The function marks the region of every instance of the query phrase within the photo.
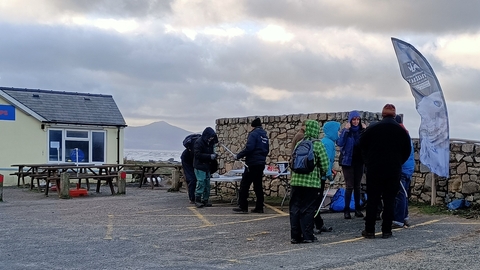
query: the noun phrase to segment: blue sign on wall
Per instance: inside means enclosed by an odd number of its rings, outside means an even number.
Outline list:
[[[11,105],[0,105],[0,120],[7,120],[14,121],[15,119],[15,107]]]

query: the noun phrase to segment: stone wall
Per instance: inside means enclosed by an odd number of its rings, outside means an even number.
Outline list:
[[[436,189],[436,204],[443,204],[457,198],[463,198],[475,203],[480,203],[480,180],[478,176],[480,169],[480,143],[471,141],[451,141],[450,166],[450,179],[435,177]],[[270,141],[270,151],[266,164],[274,166],[277,161],[289,161],[291,141],[301,126],[303,121],[307,119],[317,120],[321,127],[328,121],[337,121],[342,124],[342,128],[347,121],[349,112],[338,112],[334,113],[318,113],[272,116],[260,116],[264,128],[268,133]],[[250,124],[255,116],[235,118],[224,118],[216,120],[216,130],[220,143],[218,147],[220,173],[222,174],[232,169],[241,168],[243,163],[234,160],[232,155],[220,144],[224,145],[234,153],[238,153],[244,146],[247,139],[248,133],[251,129]],[[415,170],[412,181],[411,190],[411,201],[430,202],[432,191],[432,180],[433,174],[419,162],[419,144],[418,139],[414,139],[415,157]],[[283,197],[286,191],[286,184],[279,179],[264,177],[264,190],[266,196],[278,196]],[[364,112],[360,111],[363,120],[367,125],[372,122],[381,120],[381,113]],[[234,193],[234,185],[226,183],[220,186],[221,192],[229,192]],[[339,173],[333,188],[344,187],[343,175]],[[338,161],[339,152],[337,148],[337,155],[334,169],[341,171]],[[416,134],[417,130],[411,130],[411,134]]]

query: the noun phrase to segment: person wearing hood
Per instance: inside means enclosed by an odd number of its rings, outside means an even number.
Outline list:
[[[402,170],[402,166],[408,159],[411,153],[411,139],[407,132],[395,121],[396,111],[395,106],[391,104],[386,104],[382,111],[382,115],[383,119],[379,122],[368,127],[363,133],[360,139],[360,146],[366,167],[366,178],[368,202],[366,207],[365,228],[362,232],[362,236],[366,238],[375,238],[375,232],[376,214],[381,197],[384,203],[382,218],[382,238],[390,238],[392,235],[392,224],[394,217],[394,210],[395,198],[399,190],[399,184]]]
[[[321,140],[325,147],[329,161],[329,166],[326,173],[325,177],[322,177],[321,186],[317,200],[316,208],[320,207],[320,205],[324,197],[324,192],[327,179],[332,186],[333,182],[333,166],[335,159],[336,154],[336,150],[335,143],[339,137],[339,132],[341,124],[335,121],[329,121],[324,124],[323,128],[324,136]],[[316,230],[315,233],[319,234],[322,232],[328,232],[332,231],[332,227],[326,227],[320,213],[314,218]]]
[[[263,173],[266,163],[266,158],[269,152],[269,139],[266,132],[262,127],[262,124],[260,118],[255,118],[251,124],[252,129],[248,135],[246,144],[244,149],[238,153],[235,157],[237,160],[245,157],[245,167],[240,184],[240,188],[238,200],[238,207],[232,209],[237,213],[248,213],[248,199],[250,186],[253,183],[254,192],[256,197],[255,201],[256,205],[252,212],[255,213],[264,213],[263,204],[264,204],[263,181]]]
[[[351,197],[353,191],[355,204],[355,217],[365,217],[361,211],[360,198],[361,194],[360,191],[361,182],[364,172],[364,165],[360,149],[358,146],[361,132],[367,127],[363,122],[362,124],[360,113],[355,110],[349,113],[348,122],[342,130],[338,140],[335,142],[340,148],[339,164],[342,166],[342,171],[344,176],[346,188],[344,200],[345,198],[344,219],[351,219],[350,208]]]
[[[211,127],[207,127],[202,133],[201,137],[195,141],[194,148],[194,163],[193,163],[195,174],[197,181],[195,192],[195,204],[198,209],[205,206],[209,207],[212,206],[209,202],[210,192],[210,188],[211,168],[213,163],[216,163],[217,154],[214,151],[214,147],[218,142],[218,138],[216,133]]]
[[[407,161],[402,165],[400,181],[400,188],[396,196],[395,201],[394,218],[392,228],[401,228],[410,226],[409,222],[408,209],[408,203],[409,191],[412,177],[414,170],[415,163],[414,158],[414,151],[413,142],[411,141],[411,150],[410,155]],[[408,131],[403,124],[402,118],[400,115],[396,115],[395,119],[400,126],[408,133]]]
[[[289,205],[289,209],[291,230],[291,244],[306,243],[311,243],[317,240],[314,234],[314,218],[316,201],[321,185],[321,178],[326,175],[329,165],[329,159],[324,144],[318,139],[319,135],[320,127],[318,122],[314,120],[307,120],[305,123],[305,135],[304,140],[313,140],[313,150],[315,158],[315,167],[312,172],[304,174],[292,172],[291,179],[291,197]]]

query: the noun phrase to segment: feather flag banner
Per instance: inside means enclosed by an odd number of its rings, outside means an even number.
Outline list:
[[[421,117],[421,122],[419,130],[420,146],[420,159],[421,163],[428,167],[431,172],[443,177],[449,177],[449,165],[450,149],[449,128],[447,108],[441,87],[435,74],[432,68],[424,56],[410,44],[396,38],[392,38],[393,45],[397,58],[402,76],[409,84],[412,93],[415,99],[417,111]]]

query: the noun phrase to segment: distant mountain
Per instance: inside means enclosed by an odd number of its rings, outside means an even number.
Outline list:
[[[184,138],[188,135],[194,133],[175,126],[173,126],[164,121],[159,121],[148,125],[136,127],[126,127],[125,130],[125,140],[124,138],[125,149],[135,149],[158,150],[183,151],[184,148],[182,143]]]

